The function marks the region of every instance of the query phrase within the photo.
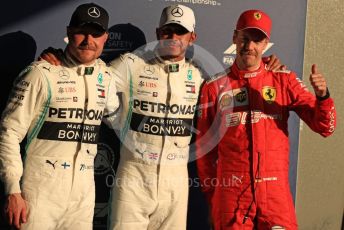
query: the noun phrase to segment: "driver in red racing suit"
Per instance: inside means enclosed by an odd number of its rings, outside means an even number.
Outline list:
[[[316,96],[310,93],[293,72],[285,71],[274,72],[266,70],[265,65],[261,61],[261,54],[270,35],[271,21],[265,13],[258,10],[251,10],[243,13],[238,22],[233,39],[237,46],[237,56],[234,64],[225,75],[216,78],[205,83],[200,96],[200,108],[197,122],[199,133],[196,138],[197,164],[199,176],[207,199],[210,204],[213,223],[216,230],[231,229],[297,229],[296,218],[291,194],[289,188],[288,173],[289,157],[288,124],[289,111],[294,111],[314,131],[325,137],[333,133],[336,123],[336,114],[333,101],[330,97],[325,81],[321,74],[317,73],[315,64],[312,68],[311,80]]]

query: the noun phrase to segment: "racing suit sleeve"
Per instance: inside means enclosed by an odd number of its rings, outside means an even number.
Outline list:
[[[201,90],[199,109],[198,109],[196,141],[196,153],[197,159],[196,163],[197,165],[198,175],[200,179],[202,191],[204,192],[207,200],[210,205],[211,201],[214,191],[214,185],[213,180],[216,179],[217,161],[218,156],[217,149],[217,144],[216,144],[218,140],[217,136],[218,124],[216,124],[217,119],[216,118],[217,99],[216,95],[205,82]]]
[[[132,95],[133,85],[132,87],[132,82],[130,81],[130,77],[128,77],[130,74],[129,66],[128,62],[134,62],[135,60],[135,56],[129,53],[127,54],[122,55],[118,58],[117,58],[110,62],[110,69],[111,67],[113,74],[114,72],[114,77],[116,86],[117,96],[119,102],[119,106],[116,115],[115,119],[112,122],[112,127],[117,130],[121,130],[121,126],[125,121],[120,120],[125,118],[121,115],[124,109],[124,106],[129,106],[124,104],[125,100],[123,99],[124,95],[128,90],[128,96]]]
[[[118,110],[119,106],[119,102],[117,93],[115,77],[114,73],[111,70],[111,76],[108,88],[108,91],[107,100],[104,112],[104,117],[103,122],[111,128],[112,128],[112,126],[116,120]]]
[[[301,119],[314,131],[325,137],[329,136],[334,132],[336,125],[336,112],[333,99],[329,97],[329,98],[322,100],[317,99],[315,95],[308,91],[306,87],[303,84],[300,79],[298,79],[294,73],[291,73],[289,77],[289,93],[291,102],[290,109],[296,112]]]
[[[11,93],[6,107],[3,112],[0,127],[0,177],[5,186],[5,194],[20,193],[21,191],[19,182],[23,172],[23,165],[20,152],[20,144],[30,128],[31,125],[37,122],[40,112],[43,108],[43,104],[47,97],[47,92],[43,86],[43,76],[40,71],[36,66],[29,66],[24,70],[14,82],[14,86]],[[35,133],[33,129],[28,135],[28,145]]]

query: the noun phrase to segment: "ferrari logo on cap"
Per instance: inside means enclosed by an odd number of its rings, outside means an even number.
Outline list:
[[[274,102],[275,101],[277,92],[276,93],[276,88],[268,86],[264,86],[266,87],[263,87],[262,92],[263,95],[262,95],[265,101],[270,104]]]
[[[262,16],[260,12],[256,12],[254,13],[254,17],[256,20],[260,20]]]

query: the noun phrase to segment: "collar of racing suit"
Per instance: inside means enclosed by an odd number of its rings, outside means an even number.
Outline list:
[[[159,54],[157,50],[155,50],[155,54],[157,62],[156,62],[160,67],[164,69],[166,73],[170,72],[170,70],[169,66],[172,65],[177,65],[182,68],[185,64],[186,63],[185,58],[179,61],[172,61],[163,59]],[[176,71],[177,72],[180,70]]]
[[[243,70],[239,69],[239,68],[235,61],[233,65],[231,68],[231,71],[235,74],[233,75],[239,79],[253,78],[259,76],[259,75],[266,70],[266,65],[261,61],[259,68],[257,70],[251,71]]]
[[[77,75],[91,75],[93,72],[94,68],[97,64],[98,63],[98,59],[97,59],[90,65],[85,65],[77,63],[69,53],[67,50],[65,50],[64,55],[64,59],[63,61],[66,66],[73,69],[74,70],[79,74]]]

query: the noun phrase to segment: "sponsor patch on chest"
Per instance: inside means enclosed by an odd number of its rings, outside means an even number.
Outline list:
[[[233,89],[232,90],[221,93],[219,97],[219,107],[221,111],[231,108],[241,106],[245,106],[249,104],[249,101],[247,88],[243,87],[245,88],[241,88]]]

